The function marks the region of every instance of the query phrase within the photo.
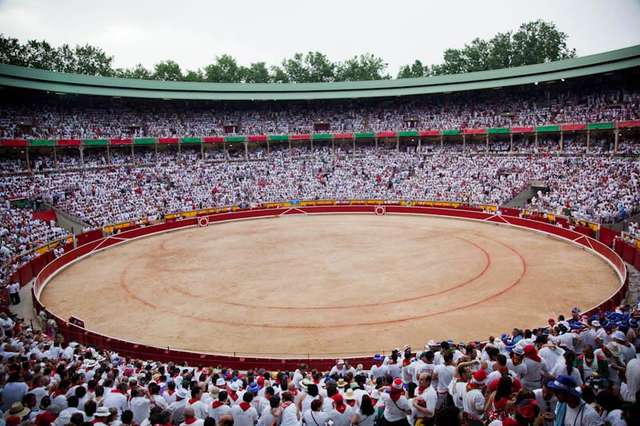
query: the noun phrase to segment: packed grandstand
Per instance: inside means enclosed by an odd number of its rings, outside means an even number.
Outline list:
[[[72,233],[38,210],[55,210],[82,224],[84,232],[111,232],[115,225],[137,226],[158,223],[186,212],[229,207],[247,209],[268,204],[326,200],[376,200],[390,204],[417,201],[443,201],[470,206],[506,206],[526,190],[532,191],[519,207],[522,214],[541,214],[553,224],[561,216],[566,226],[596,230],[619,224],[640,212],[640,69],[637,64],[622,70],[512,87],[495,86],[482,90],[362,99],[236,101],[167,99],[157,100],[37,90],[4,80],[0,116],[0,229],[1,282],[14,295],[21,283],[19,267],[50,249],[58,256],[75,245]],[[584,316],[579,309],[550,320],[547,328],[508,331],[500,337],[478,336],[477,342],[426,341],[424,348],[397,348],[385,356],[373,353],[368,365],[352,365],[341,359],[327,372],[301,365],[290,371],[199,366],[122,356],[105,348],[87,347],[57,334],[58,325],[44,314],[33,324],[0,313],[2,406],[4,424],[82,425],[86,423],[118,425],[305,425],[310,426],[394,423],[407,418],[412,425],[457,424],[461,419],[470,424],[557,424],[557,405],[577,424],[637,424],[640,414],[639,311],[635,301]],[[611,230],[640,257],[638,224],[630,221],[624,233]]]

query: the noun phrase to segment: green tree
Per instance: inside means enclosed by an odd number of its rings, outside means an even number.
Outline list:
[[[397,78],[416,78],[423,77],[428,75],[428,68],[425,67],[420,60],[416,60],[413,64],[401,66],[399,73]]]
[[[123,69],[119,69],[115,70],[115,76],[123,78],[138,79],[153,79],[153,76],[151,72],[141,64],[137,64],[134,68]]]
[[[184,77],[184,81],[198,82],[202,82],[205,81],[204,73],[199,69],[195,70],[189,70],[185,73]]]
[[[538,20],[536,21],[522,24],[512,37],[513,54],[511,62],[513,66],[527,65],[541,63],[574,57],[576,53],[574,49],[569,49],[567,46],[568,35],[566,33],[559,31],[553,23]]]
[[[512,35],[511,31],[506,33],[498,33],[488,42],[490,43],[489,54],[487,60],[488,69],[494,69],[507,68],[512,66],[513,49],[512,40],[511,41]]]
[[[465,72],[466,66],[466,60],[462,54],[462,50],[456,49],[446,49],[444,53],[444,62],[441,64],[437,64],[432,66],[432,70],[433,74],[453,74]]]
[[[256,62],[258,63],[253,63],[248,67],[242,67],[243,81],[249,83],[269,83],[271,79],[268,68],[264,62]]]
[[[487,70],[549,62],[574,57],[576,49],[569,49],[567,45],[568,35],[558,30],[555,24],[539,20],[533,22],[523,23],[516,32],[497,33],[494,37],[488,40],[475,39],[461,49],[446,49],[443,56],[444,62],[431,67],[432,74],[452,74]],[[400,69],[404,70],[407,66]]]
[[[54,68],[56,71],[73,73],[78,72],[78,60],[75,54],[74,49],[67,44],[64,44],[57,49],[57,55],[55,59],[56,64]]]
[[[108,55],[101,49],[87,44],[83,46],[76,46],[74,50],[75,57],[77,61],[77,65],[76,72],[81,74],[107,76],[113,75],[114,71],[112,67],[113,57]]]
[[[35,68],[46,69],[52,70],[57,68],[55,66],[56,64],[57,50],[45,41],[29,40],[25,45],[24,53],[27,65],[27,66]]]
[[[336,64],[329,60],[327,56],[317,51],[315,52],[308,52],[305,58],[305,63],[308,70],[308,82],[330,82],[335,80],[335,74]]]
[[[282,62],[282,70],[286,73],[288,81],[300,83],[315,82],[330,82],[335,80],[335,73],[336,65],[329,60],[327,56],[319,52],[309,52],[305,55],[302,53],[295,53],[292,58],[286,59]]]
[[[12,38],[4,36],[4,34],[0,34],[0,63],[23,66],[27,66],[24,46],[19,41],[17,38]]]
[[[304,63],[304,55],[301,53],[295,53],[292,58],[283,60],[282,65],[282,70],[286,73],[287,77],[287,81],[294,82],[308,82],[310,77],[309,78],[309,73]]]
[[[204,74],[207,81],[214,82],[237,83],[242,80],[242,75],[241,68],[233,56],[226,54],[216,57],[215,63],[208,65],[204,68]]]
[[[179,81],[183,80],[182,72],[180,67],[175,61],[171,60],[166,60],[155,64],[154,69],[153,78],[158,80],[173,81]]]
[[[275,83],[286,83],[290,82],[289,77],[287,73],[282,66],[272,66],[269,71],[270,75],[270,81],[274,82]]]
[[[355,56],[337,65],[336,77],[335,81],[379,80],[391,78],[388,74],[384,74],[387,66],[383,59],[367,52],[366,54]]]

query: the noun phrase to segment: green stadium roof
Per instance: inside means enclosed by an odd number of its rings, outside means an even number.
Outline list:
[[[369,81],[321,83],[256,84],[173,82],[101,77],[56,72],[9,65],[0,64],[0,86],[49,91],[60,93],[157,99],[212,100],[287,100],[335,99],[381,97],[443,93],[495,88],[520,85],[586,76],[640,67],[640,45],[577,58],[535,65],[479,72],[421,78]]]

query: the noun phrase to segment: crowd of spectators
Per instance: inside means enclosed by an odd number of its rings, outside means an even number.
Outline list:
[[[629,159],[613,157],[494,156],[451,155],[441,151],[429,155],[370,146],[359,150],[354,154],[341,149],[298,147],[293,154],[287,149],[271,151],[267,161],[202,161],[198,151],[188,152],[164,151],[158,154],[146,152],[134,157],[135,163],[127,162],[117,155],[131,158],[129,153],[112,154],[115,166],[91,169],[7,176],[3,181],[6,195],[15,198],[42,198],[93,226],[97,226],[146,218],[154,221],[165,214],[204,208],[237,205],[248,206],[266,202],[297,200],[332,199],[451,200],[475,204],[504,204],[533,182],[540,182],[549,189],[539,192],[531,201],[531,208],[563,214],[570,211],[575,217],[602,222],[611,222],[635,212],[640,205],[640,162]]]
[[[55,221],[47,221],[39,219],[33,217],[33,209],[12,207],[5,191],[6,187],[4,183],[0,182],[0,288],[12,284],[10,278],[20,265],[35,257],[35,249],[48,243],[68,236],[68,231],[56,225]]]
[[[550,318],[548,327],[513,331],[483,342],[427,341],[424,347],[411,349],[408,345],[394,350],[387,356],[376,354],[368,365],[352,365],[340,359],[329,371],[320,371],[301,365],[293,371],[269,371],[262,369],[239,371],[218,367],[185,365],[127,358],[115,353],[61,340],[47,315],[40,316],[43,332],[34,330],[19,319],[0,314],[0,386],[2,423],[8,426],[28,425],[43,426],[104,426],[170,426],[274,426],[367,426],[488,425],[492,426],[531,425],[632,426],[640,417],[640,337],[638,325],[640,314],[636,306],[624,305],[614,311],[587,316],[574,307],[570,317]]]
[[[587,87],[562,90],[516,92],[472,93],[361,101],[262,103],[209,103],[157,102],[138,100],[106,99],[102,98],[94,102],[56,97],[20,98],[15,102],[6,101],[0,107],[0,138],[75,138],[79,139],[137,137],[203,136],[222,135],[230,133],[257,134],[311,133],[315,131],[356,132],[419,129],[449,129],[483,127],[531,126],[557,123],[619,121],[640,118],[640,91],[636,88]]]

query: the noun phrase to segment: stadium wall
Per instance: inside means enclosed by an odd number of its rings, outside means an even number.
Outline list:
[[[615,308],[624,298],[627,288],[627,274],[626,267],[619,254],[628,257],[632,255],[640,260],[637,248],[616,239],[615,252],[602,242],[575,230],[567,229],[541,220],[535,220],[519,217],[521,212],[516,209],[503,209],[500,215],[481,207],[464,206],[454,203],[448,207],[407,206],[372,200],[363,204],[352,203],[339,205],[293,206],[275,204],[271,207],[219,212],[165,222],[127,230],[116,234],[103,237],[101,233],[94,233],[86,236],[83,244],[55,259],[49,252],[29,262],[32,276],[37,275],[32,291],[34,307],[38,313],[44,310],[48,316],[56,321],[59,331],[67,341],[76,341],[83,344],[111,350],[125,356],[143,359],[152,359],[160,361],[186,362],[190,365],[218,365],[238,369],[265,368],[273,370],[294,369],[301,363],[307,363],[312,368],[327,370],[334,364],[334,359],[314,358],[297,358],[291,359],[247,357],[234,354],[221,355],[200,353],[149,346],[104,335],[77,326],[47,310],[38,297],[52,277],[70,264],[99,250],[135,239],[179,229],[208,225],[214,223],[297,214],[392,214],[431,215],[489,222],[502,225],[524,228],[547,234],[584,247],[605,259],[619,276],[620,286],[610,297],[584,313],[588,314]],[[362,363],[366,368],[371,365],[371,357],[350,358],[352,364]]]

